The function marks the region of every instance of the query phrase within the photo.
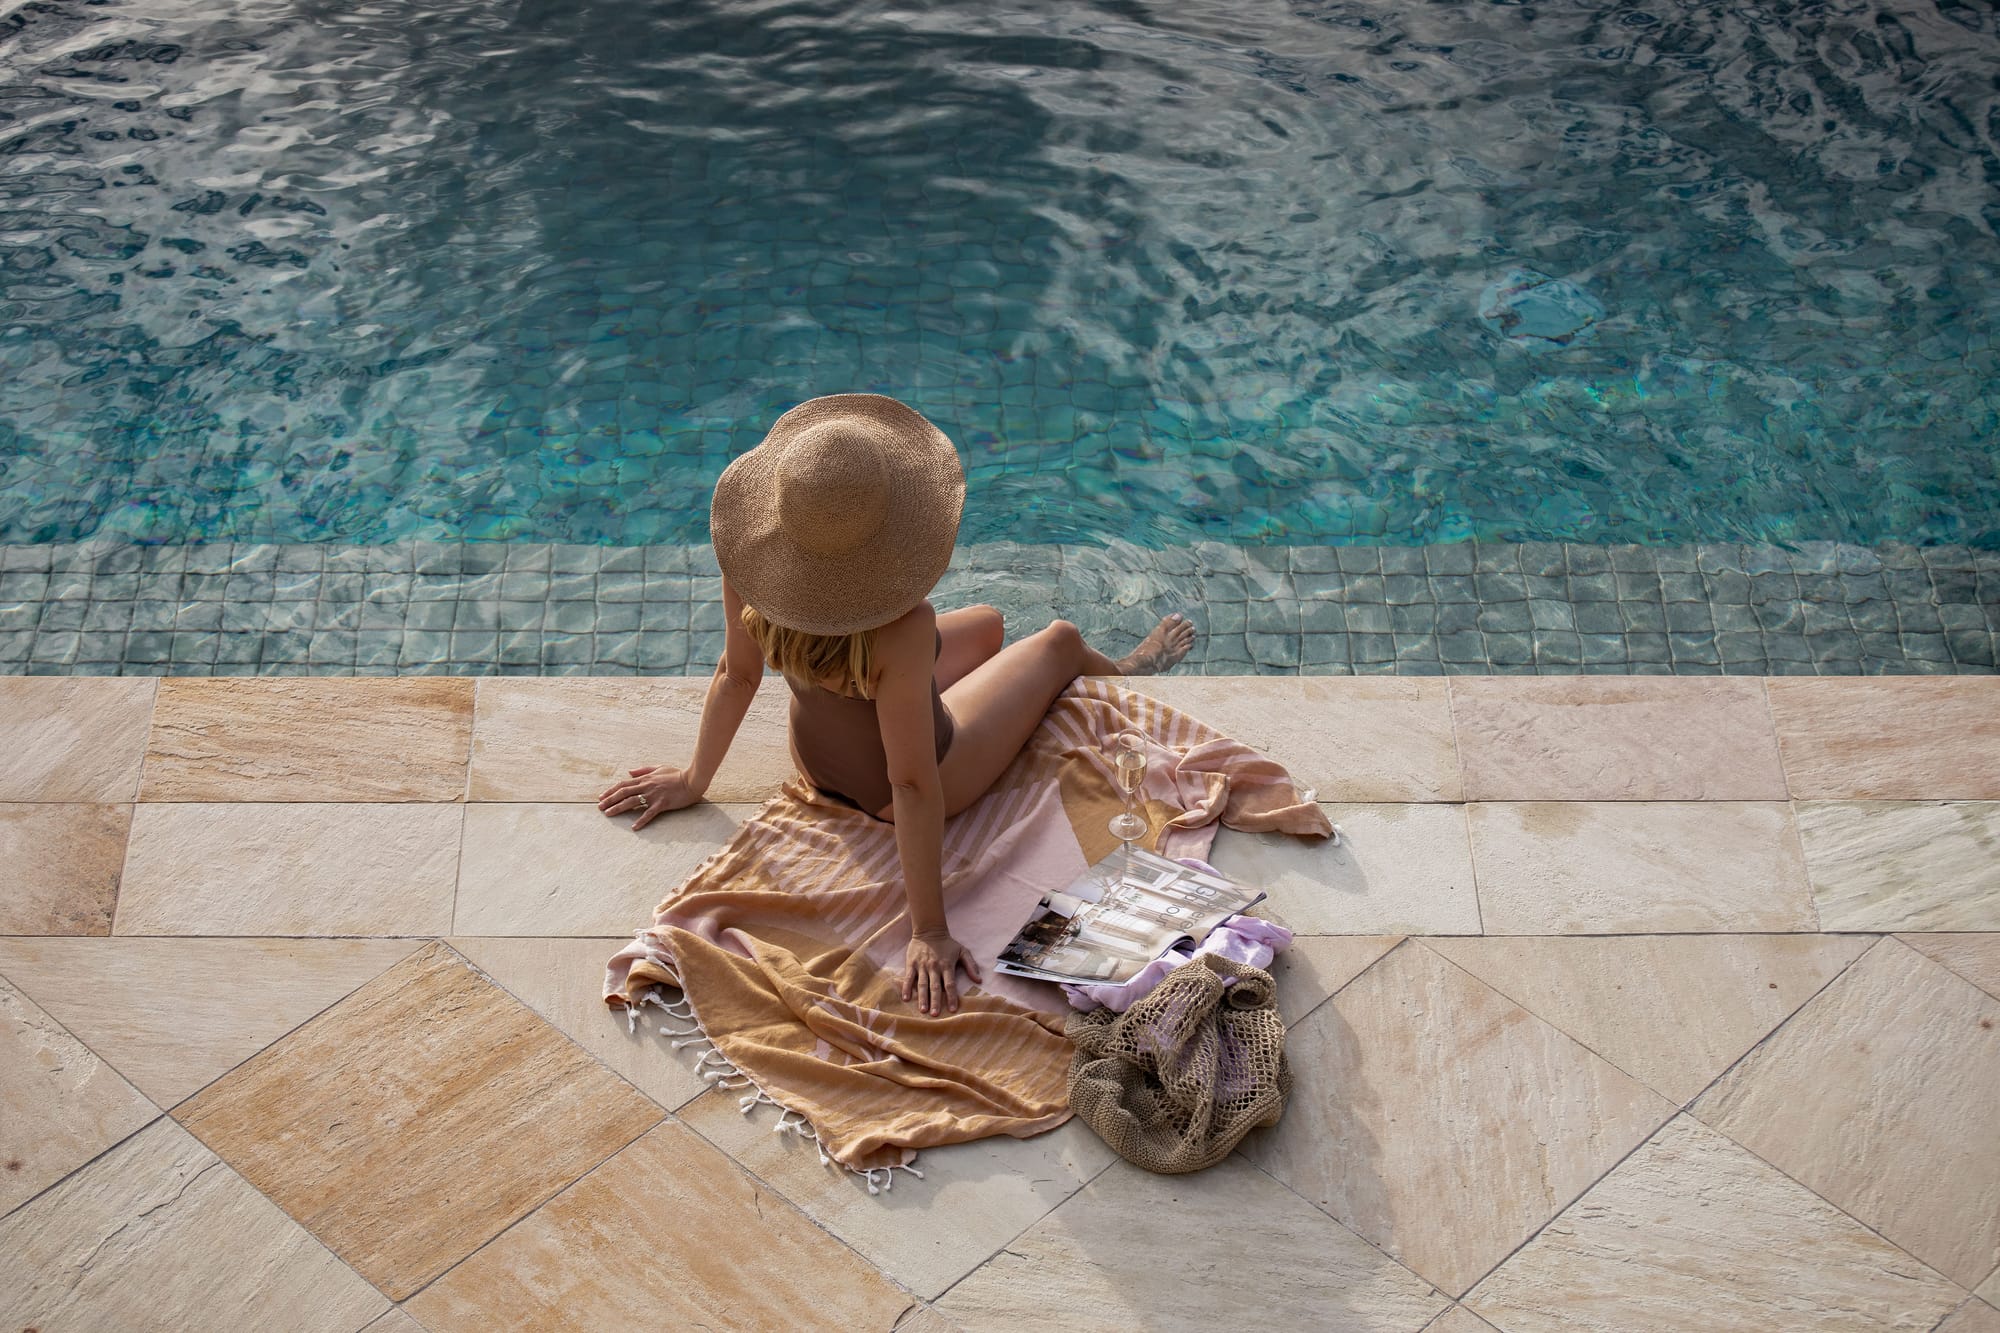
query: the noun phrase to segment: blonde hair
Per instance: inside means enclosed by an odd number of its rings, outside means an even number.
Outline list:
[[[876,670],[874,658],[875,629],[837,635],[817,634],[778,625],[747,604],[742,608],[740,620],[770,667],[786,675],[845,692],[851,690],[863,698],[873,699]]]

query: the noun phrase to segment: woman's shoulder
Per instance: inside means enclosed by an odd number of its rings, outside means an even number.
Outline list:
[[[937,630],[937,613],[929,600],[925,599],[896,619],[880,627],[876,632],[878,645],[906,641],[929,647]]]
[[[927,599],[894,620],[878,628],[875,634],[875,655],[878,663],[902,672],[929,677],[933,669],[938,643],[937,615]]]

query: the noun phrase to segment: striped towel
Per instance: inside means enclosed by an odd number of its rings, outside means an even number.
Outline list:
[[[1066,1083],[1072,1048],[1061,1032],[1068,1006],[1056,986],[1000,975],[991,964],[1049,890],[1061,889],[1118,844],[1106,825],[1121,806],[1105,750],[1112,737],[1130,727],[1148,736],[1152,760],[1142,798],[1164,856],[1205,856],[1217,826],[1325,837],[1332,829],[1324,814],[1280,766],[1182,713],[1107,679],[1081,678],[1058,698],[1023,752],[987,795],[946,823],[943,847],[944,899],[953,935],[979,958],[987,982],[962,996],[959,1012],[929,1018],[900,996],[908,929],[894,827],[829,800],[796,779],[700,866],[608,966],[605,1001],[634,1017],[648,1003],[665,1010],[661,1031],[695,1047],[710,1083],[743,1091],[742,1107],[779,1106],[783,1125],[817,1141],[823,1158],[865,1175],[872,1193],[910,1165],[917,1149],[1002,1134],[1025,1138],[1069,1118]]]

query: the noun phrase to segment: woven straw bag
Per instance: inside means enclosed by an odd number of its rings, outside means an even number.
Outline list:
[[[1275,984],[1269,973],[1207,953],[1177,968],[1123,1014],[1101,1009],[1070,1015],[1064,1030],[1077,1047],[1068,1082],[1072,1109],[1122,1157],[1150,1171],[1171,1174],[1200,1170],[1221,1161],[1250,1129],[1277,1124],[1292,1084],[1284,1050],[1285,1029],[1275,1005]]]

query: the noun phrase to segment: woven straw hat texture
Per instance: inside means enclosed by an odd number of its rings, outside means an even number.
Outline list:
[[[1251,1129],[1278,1123],[1292,1085],[1284,1049],[1285,1027],[1276,1007],[1275,984],[1267,972],[1207,953],[1179,967],[1122,1014],[1103,1009],[1070,1015],[1064,1030],[1076,1047],[1069,1082],[1072,1109],[1123,1158],[1152,1172],[1172,1174],[1201,1170],[1222,1160]]]
[[[890,397],[842,393],[808,400],[782,415],[761,443],[732,462],[717,483],[711,507],[711,535],[720,569],[742,599],[776,624],[812,633],[845,634],[880,626],[902,615],[925,597],[946,571],[962,514],[965,491],[964,470],[949,439],[921,414]]]

